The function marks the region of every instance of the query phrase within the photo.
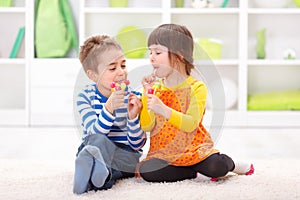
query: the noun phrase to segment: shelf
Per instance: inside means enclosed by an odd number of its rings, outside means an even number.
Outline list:
[[[247,77],[248,81],[247,86],[248,94],[252,94],[268,92],[274,91],[295,90],[300,89],[300,83],[299,79],[300,71],[300,65],[249,65],[247,72]]]
[[[11,59],[7,58],[0,58],[0,65],[10,64],[14,64],[21,65],[26,63],[26,59],[22,58],[15,58]]]
[[[135,14],[152,13],[162,13],[163,11],[163,9],[159,8],[138,8],[140,9],[134,8],[109,8],[111,9],[103,8],[84,8],[83,12],[88,14],[89,13],[97,13],[114,14],[130,14],[137,13]]]
[[[239,14],[239,12],[240,12],[238,8],[204,8],[200,9],[192,8],[172,8],[171,10],[170,8],[170,13],[173,14]]]
[[[239,37],[239,33],[238,28],[239,18],[237,14],[215,14],[217,13],[211,14],[201,14],[201,16],[198,14],[177,13],[171,15],[170,19],[172,23],[182,24],[186,26],[190,29],[192,33],[194,38],[213,38],[222,41],[222,59],[238,59],[238,52],[239,46],[237,38]],[[212,26],[212,24],[218,24],[218,26]],[[220,23],[225,21],[227,23]]]
[[[251,65],[255,65],[260,66],[258,65],[267,66],[278,66],[276,65],[283,66],[299,66],[300,68],[300,60],[248,60],[248,63],[247,64],[251,66]]]
[[[239,65],[239,61],[234,59],[222,59],[218,60],[196,60],[193,62],[197,65],[201,65],[200,66],[202,65],[207,66],[205,65],[212,66],[210,65],[223,66],[237,66]]]
[[[299,111],[248,111],[246,115],[247,117],[244,126],[261,127],[298,127],[300,126],[299,122],[299,118],[300,116]]]
[[[250,8],[252,9],[248,9],[248,14],[264,14],[262,15],[271,14],[300,14],[300,9],[294,8],[271,8],[267,9],[263,8]]]
[[[265,29],[266,43],[265,48],[266,56],[265,60],[282,60],[284,53],[287,49],[293,49],[296,53],[296,58],[300,53],[300,46],[298,45],[300,42],[300,29],[296,28],[298,25],[298,21],[300,21],[300,14],[295,15],[288,13],[289,14],[272,15],[274,14],[251,15],[248,18],[248,59],[252,60],[256,58],[256,48],[257,40],[256,35],[259,30]]]
[[[225,93],[225,99],[220,99],[225,102],[226,98],[234,97],[235,103],[229,108],[223,111],[207,110],[204,120],[204,124],[212,128],[225,126],[240,127],[267,126],[281,127],[288,126],[299,126],[300,111],[247,111],[248,94],[277,90],[300,89],[299,77],[300,71],[300,30],[298,26],[300,19],[300,9],[291,5],[287,8],[256,8],[253,1],[231,0],[226,8],[191,8],[192,0],[185,0],[184,8],[175,8],[175,0],[130,0],[127,8],[115,8],[109,7],[109,0],[83,0],[79,3],[75,0],[69,0],[75,20],[75,25],[78,30],[79,45],[82,45],[86,38],[92,35],[107,34],[113,37],[123,28],[127,26],[135,26],[143,30],[147,36],[154,28],[164,23],[176,23],[184,25],[191,31],[195,40],[201,38],[211,38],[220,40],[222,44],[221,59],[211,60],[194,59],[195,69],[192,74],[206,83],[210,93],[214,90],[214,83],[222,80],[222,88]],[[0,25],[1,29],[0,48],[0,90],[0,125],[75,125],[73,109],[73,95],[85,84],[90,82],[82,68],[81,64],[75,51],[70,51],[65,58],[34,58],[34,1],[26,0],[15,0],[14,7],[0,8]],[[141,77],[154,72],[147,53],[142,59],[127,59],[126,63],[131,87],[135,89],[141,89]],[[17,59],[9,59],[9,54],[20,26],[26,26],[25,40]],[[256,59],[256,32],[266,27],[266,58],[262,60]],[[283,53],[289,48],[294,49],[296,53],[296,60],[283,60]],[[220,98],[220,93],[216,92],[213,98]],[[218,0],[211,0],[213,4]]]
[[[141,29],[147,34],[152,31],[154,27],[158,26],[161,22],[162,14],[160,13],[151,13],[153,12],[145,13],[141,13],[138,12],[134,13],[130,13],[126,14],[122,13],[85,13],[84,30],[84,38],[101,33],[103,34],[107,34],[113,37],[116,36],[119,31],[123,28],[127,26],[135,26]],[[105,24],[105,26],[95,26],[95,24]],[[148,21],[145,21],[145,18],[152,18]],[[111,23],[107,23],[108,17]]]
[[[9,58],[12,49],[15,41],[18,34],[19,28],[25,26],[25,13],[21,13],[19,12],[15,13],[11,12],[7,12],[3,13],[0,10],[0,25],[1,29],[0,48],[0,59],[4,59]],[[17,56],[19,58],[24,58],[25,56],[25,41],[22,41],[22,44],[20,48],[19,52]],[[13,21],[13,26],[12,24]]]
[[[26,12],[26,8],[22,7],[9,7],[5,8],[1,7],[3,8],[0,7],[0,13],[24,13]]]
[[[0,97],[0,109],[24,109],[27,107],[26,94],[26,68],[24,64],[21,64],[9,63],[7,64],[1,64],[0,67],[0,92],[1,90]]]
[[[130,0],[128,1],[128,5],[127,7],[123,7],[120,9],[134,8],[152,8],[161,7],[163,2],[162,0],[153,0],[149,1],[143,0]],[[114,7],[110,7],[109,2],[109,0],[101,0],[103,1],[95,0],[84,0],[84,4],[82,4],[86,7],[96,7],[108,9],[118,9],[120,8]]]

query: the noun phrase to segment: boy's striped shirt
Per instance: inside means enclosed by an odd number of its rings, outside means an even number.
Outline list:
[[[146,139],[146,134],[142,131],[139,120],[139,117],[134,118],[136,119],[129,120],[127,116],[127,108],[129,92],[125,97],[125,106],[116,110],[115,111],[113,116],[108,112],[104,106],[108,98],[102,95],[98,90],[96,84],[88,85],[78,94],[76,103],[78,112],[80,116],[82,129],[82,139],[91,134],[103,134],[105,135],[114,142],[121,143],[128,145],[137,150],[143,147],[145,143]],[[141,96],[141,93],[133,91],[130,92],[140,96]],[[125,91],[128,91],[127,87]]]

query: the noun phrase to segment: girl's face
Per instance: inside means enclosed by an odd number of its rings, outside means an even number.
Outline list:
[[[111,89],[110,84],[113,82],[118,82],[126,80],[127,78],[128,73],[126,67],[126,61],[122,51],[120,50],[116,51],[114,48],[113,50],[109,50],[105,52],[103,56],[101,56],[101,61],[99,65],[98,66],[98,72],[97,83],[98,89],[103,95],[108,97],[111,93]]]
[[[160,45],[152,45],[149,47],[150,53],[150,61],[154,69],[154,74],[159,78],[164,78],[168,76],[173,71],[170,64],[169,56],[167,47]]]

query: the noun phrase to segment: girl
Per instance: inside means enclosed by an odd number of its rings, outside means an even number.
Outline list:
[[[106,189],[111,188],[118,178],[134,177],[136,166],[141,155],[141,149],[145,143],[146,135],[141,129],[139,121],[139,114],[141,110],[142,104],[138,96],[136,96],[141,94],[133,91],[129,92],[128,87],[124,86],[127,79],[126,61],[122,50],[119,44],[114,40],[108,36],[103,35],[101,36],[94,36],[87,39],[81,48],[79,58],[88,77],[94,83],[86,86],[78,95],[76,106],[77,110],[80,116],[82,128],[82,143],[78,150],[77,157],[75,163],[75,171],[73,193],[80,194],[91,190]],[[112,82],[115,87],[116,91],[112,92]]]
[[[189,30],[184,26],[173,24],[164,24],[155,29],[150,35],[148,39],[148,46],[150,50],[150,60],[154,69],[154,74],[143,78],[142,83],[144,87],[142,100],[143,104],[143,108],[141,112],[141,123],[143,131],[150,131],[150,148],[146,159],[140,163],[138,171],[143,179],[150,182],[171,182],[194,178],[196,177],[198,172],[215,180],[231,171],[240,174],[249,175],[253,173],[254,169],[252,164],[234,162],[229,156],[222,154],[215,148],[211,137],[209,133],[202,124],[202,120],[205,112],[207,89],[204,83],[190,76],[191,71],[194,67],[193,62],[193,38]],[[153,86],[156,93],[151,95]],[[156,77],[160,78],[159,84],[155,79]],[[150,94],[146,93],[151,90]]]

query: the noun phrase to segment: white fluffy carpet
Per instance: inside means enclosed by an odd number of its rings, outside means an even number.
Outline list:
[[[254,164],[256,170],[254,175],[250,176],[239,176],[231,174],[217,182],[212,182],[200,175],[197,179],[184,181],[173,183],[147,183],[141,179],[133,178],[118,181],[111,190],[91,192],[79,196],[72,193],[72,187],[74,167],[72,162],[66,161],[51,161],[8,160],[2,159],[0,162],[0,199],[4,200],[32,200],[39,199],[44,200],[49,199],[54,200],[85,199],[91,200],[114,199],[150,199],[154,200],[161,199],[165,200],[172,199],[200,199],[215,200],[220,199],[224,200],[249,199],[283,200],[300,199],[300,160],[257,160]]]

